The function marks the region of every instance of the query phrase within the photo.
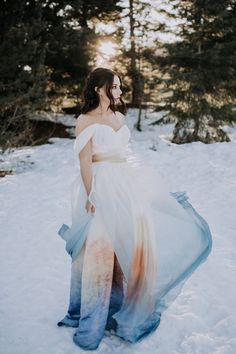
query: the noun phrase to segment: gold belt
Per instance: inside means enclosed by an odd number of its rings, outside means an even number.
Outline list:
[[[118,155],[110,155],[99,153],[101,154],[96,154],[92,155],[92,162],[108,161],[111,162],[125,162],[127,161],[126,158]]]

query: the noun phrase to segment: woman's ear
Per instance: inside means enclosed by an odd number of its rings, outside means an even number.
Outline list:
[[[100,95],[101,95],[100,90],[101,89],[96,86],[94,89],[97,94]]]

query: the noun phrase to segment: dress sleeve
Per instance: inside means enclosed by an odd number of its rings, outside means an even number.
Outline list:
[[[74,151],[77,159],[78,158],[79,160],[79,154],[84,147],[87,143],[93,136],[95,131],[96,126],[95,125],[91,125],[84,129],[76,138],[74,144]],[[90,202],[90,203],[96,207],[95,196],[95,177],[93,174],[92,179],[92,181],[91,190],[87,198]]]
[[[79,158],[79,154],[86,144],[91,138],[94,134],[95,129],[95,125],[91,125],[84,129],[76,138],[74,144],[74,151],[77,157]]]

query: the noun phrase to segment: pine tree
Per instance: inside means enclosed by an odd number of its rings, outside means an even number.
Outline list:
[[[53,100],[58,106],[65,97],[72,97],[75,101],[80,94],[86,78],[89,72],[94,68],[97,48],[97,42],[99,35],[96,31],[93,25],[93,21],[97,20],[105,23],[112,18],[117,19],[121,8],[117,5],[118,0],[114,1],[110,0],[108,1],[82,0],[78,1],[70,0],[55,2],[53,6],[47,5],[45,8],[45,17],[49,18],[52,25],[48,35],[48,47],[45,64],[51,70],[51,78],[49,85],[50,105]]]
[[[194,141],[200,141],[207,143],[218,141],[230,141],[225,132],[221,129],[221,125],[235,121],[235,107],[236,43],[235,39],[236,25],[236,2],[227,0],[216,2],[212,0],[190,0],[182,2],[178,2],[171,0],[174,4],[174,9],[177,13],[178,19],[183,20],[179,34],[180,40],[174,43],[165,44],[165,54],[157,59],[162,71],[169,76],[164,80],[167,90],[172,93],[166,103],[170,115],[177,118],[177,123],[174,130],[172,142],[183,143]]]
[[[77,95],[81,93],[81,88],[88,73],[94,64],[94,60],[96,49],[97,34],[91,25],[94,18],[105,21],[119,14],[120,7],[116,5],[118,1],[109,0],[100,2],[88,0],[54,0],[24,0],[20,2],[5,0],[0,3],[0,90],[1,94],[0,103],[0,116],[1,138],[0,145],[15,145],[32,143],[29,117],[30,113],[37,109],[51,109],[53,102],[58,109],[63,98],[72,96],[75,100]]]
[[[123,1],[120,3],[124,8],[121,14],[121,21],[118,25],[118,29],[117,33],[120,33],[120,39],[122,50],[122,54],[117,55],[114,59],[115,69],[122,74],[122,76],[126,78],[124,83],[123,90],[129,102],[129,106],[139,108],[136,126],[137,130],[141,131],[141,123],[142,109],[147,103],[152,95],[153,89],[155,86],[155,77],[156,73],[153,70],[153,59],[156,48],[153,45],[156,32],[163,29],[163,24],[161,24],[157,18],[158,7],[156,5],[156,1],[149,3],[147,1],[133,0]]]
[[[46,46],[42,39],[42,32],[45,26],[45,22],[42,18],[42,8],[40,3],[35,0],[29,0],[20,2],[2,1],[0,7],[0,90],[1,94],[0,103],[0,116],[1,140],[5,141],[15,135],[20,133],[27,125],[25,118],[26,114],[39,106],[43,101],[45,97],[44,90],[46,79],[46,73],[44,69],[44,63]]]

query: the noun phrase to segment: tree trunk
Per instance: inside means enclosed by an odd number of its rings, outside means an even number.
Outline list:
[[[131,103],[132,107],[138,107],[141,103],[142,92],[141,87],[141,76],[139,71],[137,67],[137,55],[135,41],[134,29],[135,23],[134,15],[133,0],[129,0],[129,8],[130,30],[130,56],[131,60],[130,69],[130,73],[132,85],[132,98]]]

